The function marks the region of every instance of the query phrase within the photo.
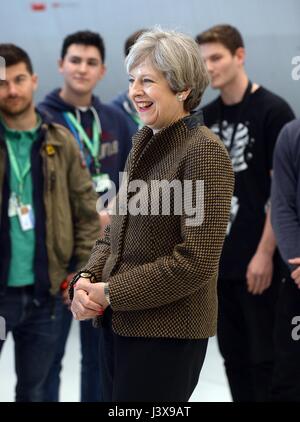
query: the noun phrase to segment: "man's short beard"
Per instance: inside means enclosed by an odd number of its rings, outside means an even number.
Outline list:
[[[28,104],[27,102],[23,108],[16,111],[12,111],[4,106],[0,107],[0,111],[2,114],[7,116],[11,118],[17,117],[29,110],[32,105],[32,101],[28,102]]]

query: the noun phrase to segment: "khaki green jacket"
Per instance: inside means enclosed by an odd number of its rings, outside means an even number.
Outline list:
[[[48,256],[48,269],[51,285],[51,293],[55,294],[59,289],[61,282],[66,277],[70,258],[74,255],[78,269],[84,266],[90,254],[93,245],[99,234],[99,219],[96,210],[97,195],[94,191],[91,179],[88,170],[82,167],[78,147],[75,140],[67,130],[60,125],[43,123],[41,130],[45,131],[45,137],[40,149],[43,163],[44,185],[44,196],[39,200],[44,201],[46,216],[46,245]],[[5,142],[0,142],[0,211],[2,207],[2,197],[4,177],[6,169],[6,160],[7,152]]]

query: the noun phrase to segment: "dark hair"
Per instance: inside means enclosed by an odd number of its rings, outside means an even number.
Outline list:
[[[234,27],[230,25],[225,24],[223,25],[218,25],[214,26],[203,32],[197,35],[195,39],[199,45],[203,44],[216,42],[220,43],[224,46],[234,55],[237,49],[244,46],[244,42],[240,32]]]
[[[30,74],[33,74],[33,68],[32,63],[27,53],[21,48],[13,44],[5,43],[1,44],[0,45],[0,55],[5,61],[5,66],[7,67],[15,65],[21,63],[21,62],[25,64],[27,69]]]
[[[87,46],[93,46],[97,48],[100,54],[103,64],[105,60],[105,49],[104,42],[102,38],[99,33],[93,32],[87,30],[85,31],[79,31],[69,35],[64,39],[61,52],[61,59],[64,58],[70,45],[75,44],[79,44]]]
[[[140,29],[131,34],[126,40],[124,46],[124,51],[125,57],[129,54],[130,48],[134,45],[137,40],[143,33],[147,32],[147,29]]]

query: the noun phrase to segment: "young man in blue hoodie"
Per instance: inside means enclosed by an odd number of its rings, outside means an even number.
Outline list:
[[[112,100],[112,105],[116,106],[125,116],[131,129],[134,133],[141,128],[143,124],[140,118],[137,113],[133,104],[128,95],[128,89],[120,94]],[[131,48],[137,40],[143,33],[147,31],[146,29],[140,29],[131,34],[126,40],[124,46],[124,52],[126,58]]]
[[[99,34],[88,31],[80,31],[66,37],[63,42],[59,66],[59,70],[64,78],[63,87],[53,90],[39,106],[53,121],[61,124],[68,128],[74,136],[81,152],[82,166],[88,166],[93,179],[95,189],[100,196],[113,182],[117,190],[119,183],[119,172],[123,171],[126,160],[131,147],[131,137],[135,131],[130,128],[126,119],[122,113],[113,106],[101,103],[97,97],[93,95],[93,91],[97,84],[105,76],[105,48],[103,40]],[[101,374],[99,366],[99,346],[100,336],[99,331],[94,328],[91,321],[80,322],[81,351],[82,355],[81,380],[81,401],[102,401]],[[57,354],[48,378],[46,388],[46,396],[48,401],[58,401],[59,385],[59,376],[66,343],[72,320],[72,315],[68,308],[68,300],[65,289],[63,296],[66,305],[64,315],[61,334],[57,349]],[[100,217],[101,232],[109,222],[109,214],[102,213]]]

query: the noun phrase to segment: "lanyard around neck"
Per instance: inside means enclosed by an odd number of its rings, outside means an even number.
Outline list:
[[[143,123],[142,121],[137,114],[131,113],[130,112],[130,116],[135,123],[137,124],[139,130],[140,129],[143,127]]]
[[[134,110],[132,110],[129,104],[129,101],[125,100],[123,103],[123,106],[125,110],[135,123],[137,124],[138,128],[139,129],[141,129],[143,127],[143,123],[139,116],[138,115]]]
[[[241,102],[239,103],[238,108],[234,122],[233,127],[233,129],[228,150],[230,152],[232,148],[237,129],[238,125],[240,122],[242,115],[242,114],[245,109],[251,94],[252,87],[252,83],[253,82],[249,81]],[[219,102],[219,136],[222,141],[223,141],[223,130],[222,125],[224,118],[224,110],[225,106],[220,97]]]
[[[19,190],[18,195],[19,193],[21,200],[23,195],[24,183],[25,179],[31,168],[31,164],[30,159],[27,161],[22,172],[17,161],[17,159],[12,147],[9,141],[6,141],[10,163],[19,183]]]
[[[82,126],[71,112],[63,113],[67,119],[68,123],[70,123],[77,131],[90,153],[94,161],[96,168],[100,168],[99,155],[100,148],[101,144],[101,125],[99,120],[97,121],[94,115],[92,131],[93,133],[93,140],[91,141],[86,132]]]

